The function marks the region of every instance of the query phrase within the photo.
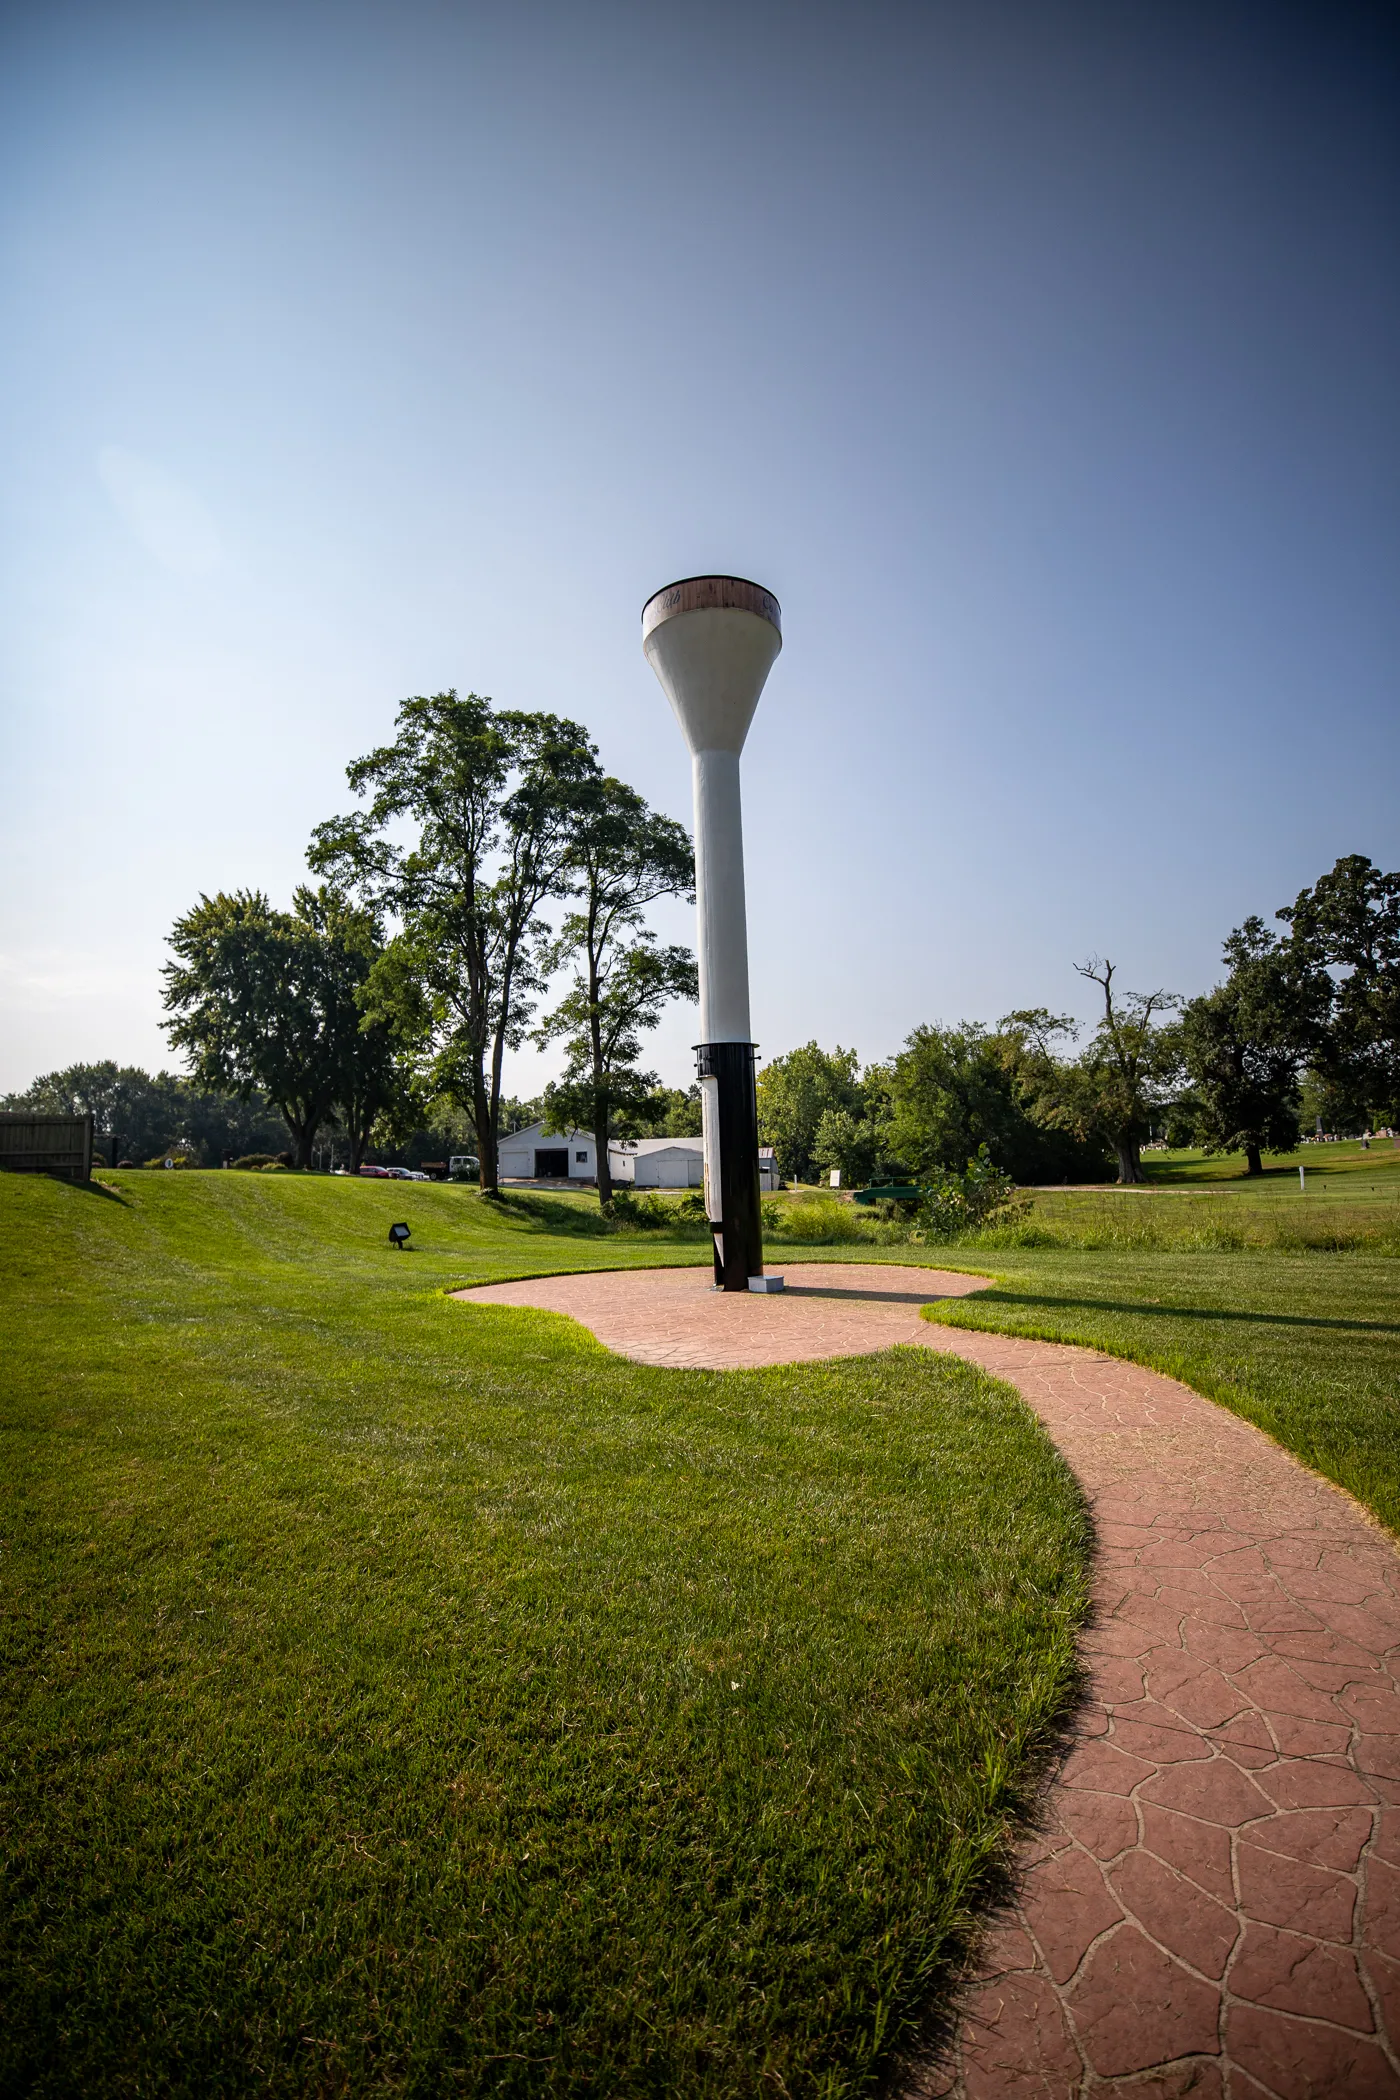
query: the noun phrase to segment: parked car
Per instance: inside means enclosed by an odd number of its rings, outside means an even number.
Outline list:
[[[474,1178],[479,1174],[480,1164],[478,1157],[474,1155],[454,1155],[449,1162],[449,1177],[453,1180],[465,1180]]]
[[[396,1170],[375,1165],[361,1165],[358,1171],[360,1176],[368,1178],[394,1178]]]

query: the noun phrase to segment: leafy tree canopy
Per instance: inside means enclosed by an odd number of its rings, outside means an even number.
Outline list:
[[[761,1141],[773,1146],[780,1171],[788,1177],[809,1182],[816,1177],[820,1166],[816,1154],[819,1128],[828,1112],[845,1112],[855,1118],[865,1117],[867,1101],[859,1076],[858,1053],[838,1046],[829,1054],[812,1041],[761,1066],[757,1076],[758,1121]]]
[[[329,891],[300,888],[291,913],[276,910],[260,891],[205,896],[174,928],[169,942],[176,960],[166,966],[164,1003],[173,1017],[166,1025],[173,1044],[185,1052],[198,1083],[249,1097],[261,1092],[280,1109],[292,1138],[297,1165],[309,1165],[317,1128],[337,1122],[336,1109],[354,1101],[368,1038],[362,1038],[360,996],[374,959],[373,923]]]
[[[1225,982],[1184,1007],[1179,1038],[1184,1066],[1191,1083],[1195,1137],[1210,1151],[1244,1151],[1250,1175],[1262,1174],[1262,1152],[1291,1150],[1299,1138],[1299,1074],[1308,1055],[1317,1051],[1332,989],[1321,969],[1309,962],[1301,948],[1279,940],[1253,915],[1223,945],[1229,973]]]
[[[527,1127],[545,1117],[546,1111],[544,1096],[525,1098],[504,1095],[499,1103],[498,1128],[501,1134],[509,1134]]]
[[[697,964],[689,947],[661,944],[643,922],[646,907],[666,896],[694,896],[694,865],[691,841],[683,826],[651,810],[635,791],[611,777],[595,777],[581,784],[566,865],[576,907],[568,912],[544,962],[549,972],[571,967],[569,988],[536,1032],[541,1043],[562,1039],[566,1065],[560,1082],[546,1091],[552,1121],[562,1129],[561,1117],[594,1134],[599,1202],[607,1210],[612,1196],[608,1146],[622,1116],[634,1120],[657,1087],[656,1074],[640,1070],[642,1041],[670,1000],[698,998]]]
[[[954,1027],[923,1026],[914,1030],[885,1072],[887,1114],[882,1134],[887,1155],[917,1176],[927,1177],[937,1170],[961,1174],[984,1146],[994,1169],[1022,1183],[1096,1179],[1103,1173],[1102,1153],[1088,1135],[1041,1124],[1027,1101],[1036,1099],[1036,1087],[1026,1085],[1027,1072],[1036,1062],[1028,1056],[1024,1016],[1012,1016],[997,1032],[967,1021]]]
[[[182,1076],[165,1071],[153,1076],[142,1069],[107,1060],[73,1066],[38,1077],[29,1088],[0,1098],[0,1107],[58,1114],[92,1114],[98,1143],[115,1156],[142,1160],[178,1149],[206,1165],[256,1150],[275,1150],[283,1144],[286,1132],[276,1109],[258,1094],[244,1100],[230,1094],[200,1088]]]
[[[1368,1104],[1383,1121],[1400,1122],[1400,872],[1384,874],[1364,854],[1341,857],[1330,871],[1276,915],[1291,927],[1291,943],[1299,974],[1325,971],[1331,982],[1330,1010],[1315,1042],[1315,1062],[1320,1076],[1335,1097],[1357,1105]]]
[[[1180,1066],[1180,1039],[1167,1018],[1181,1002],[1161,989],[1148,994],[1124,993],[1115,986],[1116,965],[1094,957],[1077,971],[1101,989],[1105,1012],[1084,1049],[1069,1059],[1058,1054],[1057,1041],[1077,1036],[1076,1024],[1043,1009],[1023,1010],[1009,1016],[1003,1026],[1018,1039],[1017,1066],[1020,1098],[1033,1118],[1045,1127],[1068,1132],[1084,1144],[1107,1146],[1117,1155],[1119,1183],[1142,1182],[1141,1146],[1151,1134],[1154,1118],[1165,1116]]]
[[[541,961],[547,934],[540,907],[569,889],[569,859],[583,787],[599,774],[594,748],[583,727],[563,717],[498,710],[483,696],[450,691],[403,700],[398,709],[396,738],[348,767],[349,785],[369,806],[318,826],[309,854],[311,864],[399,927],[376,968],[370,1009],[424,1046],[423,1088],[457,1102],[474,1119],[482,1188],[495,1190],[504,1051],[522,1043],[542,981]]]
[[[702,1112],[699,1085],[694,1083],[689,1089],[656,1087],[636,1101],[618,1109],[615,1119],[617,1135],[631,1138],[698,1137],[702,1135]]]

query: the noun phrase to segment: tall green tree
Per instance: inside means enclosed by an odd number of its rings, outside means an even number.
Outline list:
[[[598,776],[596,753],[582,726],[552,714],[497,710],[482,696],[449,691],[400,703],[394,739],[346,769],[352,791],[369,799],[368,808],[321,824],[314,834],[309,861],[397,926],[369,994],[371,1012],[398,1012],[404,1034],[417,1033],[424,1046],[424,1089],[454,1101],[473,1121],[483,1190],[498,1187],[498,1131],[504,1051],[522,1043],[543,981],[541,963],[548,936],[541,907],[567,890],[569,855],[581,788]]]
[[[544,1118],[546,1113],[543,1095],[535,1097],[525,1097],[503,1096],[499,1105],[498,1129],[503,1136],[523,1129]]]
[[[795,1180],[813,1180],[818,1172],[817,1145],[819,1128],[828,1112],[843,1112],[857,1119],[865,1117],[866,1105],[857,1052],[837,1046],[833,1052],[825,1052],[814,1040],[763,1064],[757,1076],[758,1123],[761,1141],[773,1146],[780,1172]]]
[[[1291,928],[1291,944],[1299,973],[1326,972],[1331,983],[1330,1009],[1316,1042],[1314,1060],[1319,1076],[1332,1097],[1354,1104],[1354,1114],[1375,1114],[1392,1123],[1400,1122],[1400,872],[1385,874],[1363,854],[1341,857],[1330,871],[1276,915]]]
[[[619,1105],[615,1118],[617,1134],[626,1138],[700,1137],[703,1129],[703,1114],[699,1085],[695,1082],[688,1089],[656,1087],[634,1102]]]
[[[633,788],[607,776],[582,784],[566,863],[578,905],[566,915],[545,960],[550,973],[571,965],[572,979],[562,1000],[536,1031],[541,1044],[562,1038],[567,1061],[562,1079],[546,1096],[555,1128],[582,1127],[594,1134],[599,1201],[606,1211],[613,1202],[608,1150],[619,1110],[636,1112],[656,1085],[656,1076],[640,1070],[642,1040],[671,1000],[698,998],[697,964],[690,948],[661,944],[643,923],[646,909],[661,898],[694,895],[694,859],[690,838],[682,824],[651,810]]]
[[[246,1100],[261,1092],[276,1105],[287,1125],[297,1165],[308,1166],[317,1129],[335,1121],[336,1104],[345,1098],[349,1072],[359,1052],[362,1011],[358,998],[369,968],[361,940],[346,941],[342,927],[332,930],[339,903],[303,886],[296,893],[291,913],[274,909],[263,893],[250,890],[205,897],[174,926],[169,942],[176,960],[165,967],[164,1004],[173,1017],[165,1026],[173,1045],[185,1053],[197,1084],[235,1092]]]
[[[923,1177],[938,1171],[962,1173],[984,1146],[993,1168],[1021,1183],[1089,1179],[1103,1173],[1102,1153],[1070,1132],[1041,1126],[1025,1104],[1020,1076],[1025,1056],[1024,1034],[1013,1017],[994,1031],[968,1021],[953,1027],[921,1026],[913,1031],[885,1071],[884,1086],[888,1107],[883,1133],[886,1151],[907,1170]]]
[[[818,1173],[828,1173],[834,1169],[839,1171],[843,1185],[850,1188],[867,1185],[878,1178],[884,1149],[882,1124],[867,1112],[858,1113],[848,1108],[830,1108],[824,1111],[818,1124],[812,1147],[813,1164]]]
[[[1292,1149],[1299,1137],[1299,1084],[1303,1064],[1318,1048],[1332,988],[1322,969],[1306,961],[1296,947],[1277,938],[1253,915],[1223,943],[1229,973],[1224,983],[1185,1005],[1180,1025],[1181,1056],[1192,1088],[1194,1135],[1210,1151],[1243,1151],[1249,1176],[1263,1174],[1262,1153]]]
[[[395,958],[384,945],[380,924],[371,910],[356,905],[328,884],[317,891],[299,891],[298,911],[322,938],[351,986],[359,1017],[357,1030],[345,1036],[333,1105],[336,1119],[347,1140],[350,1170],[356,1173],[376,1136],[392,1142],[411,1128],[425,1112],[424,1100],[414,1082],[414,1061],[427,1020],[415,986],[401,987],[393,975]]]
[[[1076,1023],[1042,1009],[1022,1010],[1009,1016],[1003,1027],[1020,1032],[1018,1079],[1021,1098],[1029,1113],[1048,1127],[1068,1131],[1085,1144],[1106,1145],[1117,1158],[1119,1184],[1142,1183],[1141,1147],[1151,1133],[1154,1117],[1164,1114],[1180,1064],[1179,1035],[1168,1019],[1180,1001],[1161,989],[1148,994],[1126,994],[1115,988],[1116,967],[1111,961],[1094,958],[1075,969],[1101,989],[1104,1011],[1086,1047],[1073,1057],[1060,1055],[1057,1042],[1077,1036]]]
[[[224,1090],[202,1088],[184,1079],[176,1080],[179,1105],[177,1127],[169,1134],[205,1166],[219,1165],[224,1159],[255,1152],[274,1152],[285,1147],[286,1137],[283,1119],[262,1093],[255,1089],[246,1100]],[[160,1143],[144,1150],[135,1150],[126,1132],[120,1137],[124,1152],[140,1158],[169,1147]]]

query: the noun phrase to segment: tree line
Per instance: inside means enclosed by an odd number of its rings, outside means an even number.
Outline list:
[[[260,1153],[271,1157],[286,1145],[286,1127],[276,1108],[262,1096],[246,1098],[198,1086],[185,1077],[165,1070],[153,1075],[141,1068],[104,1060],[74,1065],[39,1076],[27,1089],[0,1097],[0,1108],[63,1115],[93,1115],[95,1131],[115,1164],[120,1156],[141,1163],[176,1150],[200,1163],[216,1164],[224,1158]]]
[[[962,1168],[984,1148],[993,1165],[1020,1183],[1143,1179],[1142,1147],[1153,1139],[1243,1155],[1250,1176],[1263,1173],[1263,1154],[1294,1149],[1305,1120],[1331,1132],[1400,1125],[1400,873],[1385,874],[1364,856],[1351,854],[1275,914],[1280,933],[1252,915],[1223,944],[1224,977],[1212,990],[1188,1001],[1166,991],[1124,992],[1114,963],[1094,957],[1077,969],[1095,987],[1102,1011],[1086,1037],[1072,1018],[1042,1009],[1014,1010],[992,1029],[975,1023],[916,1028],[893,1059],[861,1069],[855,1051],[809,1044],[767,1064],[758,1080],[761,1131],[786,1175],[808,1180],[838,1168],[847,1182],[899,1181]]]
[[[645,1113],[659,1083],[641,1064],[643,1040],[669,999],[696,997],[696,965],[690,948],[662,944],[644,921],[647,908],[663,897],[694,897],[694,860],[689,833],[603,769],[585,728],[564,716],[499,709],[485,697],[448,691],[401,702],[393,740],[349,765],[347,781],[362,806],[316,826],[307,856],[312,877],[283,912],[256,889],[203,897],[173,928],[164,991],[168,1033],[198,1087],[273,1103],[285,1121],[296,1165],[309,1165],[317,1131],[340,1131],[353,1169],[373,1140],[420,1124],[435,1103],[460,1113],[471,1127],[482,1189],[497,1190],[505,1054],[527,1040],[563,1045],[564,1072],[544,1098],[544,1114],[595,1133],[603,1203],[608,1203],[607,1142],[627,1117]],[[551,1011],[540,1013],[541,994],[562,974],[565,990]]]
[[[284,912],[257,889],[205,896],[173,926],[164,992],[168,1035],[188,1064],[185,1078],[102,1064],[47,1075],[4,1106],[88,1110],[138,1158],[179,1138],[204,1160],[273,1148],[279,1119],[300,1167],[329,1133],[350,1168],[432,1126],[476,1151],[482,1189],[497,1190],[499,1135],[536,1118],[594,1134],[601,1204],[610,1205],[609,1138],[700,1133],[698,1090],[666,1090],[642,1063],[643,1041],[670,999],[698,996],[693,951],[658,941],[644,915],[661,898],[694,898],[694,856],[688,832],[602,768],[586,730],[565,716],[497,709],[488,698],[449,691],[400,703],[393,739],[346,768],[359,808],[316,826],[307,855],[311,877]],[[1281,932],[1252,915],[1224,941],[1222,982],[1198,998],[1123,991],[1116,964],[1095,958],[1078,967],[1101,1003],[1090,1030],[1046,1009],[1016,1009],[995,1025],[919,1026],[893,1058],[861,1068],[855,1051],[808,1044],[768,1063],[759,1074],[760,1129],[786,1175],[809,1180],[836,1167],[851,1184],[959,1171],[980,1154],[1019,1183],[1142,1178],[1141,1148],[1153,1138],[1244,1154],[1249,1174],[1261,1173],[1263,1153],[1292,1149],[1305,1117],[1333,1130],[1400,1123],[1400,878],[1352,854],[1274,915]],[[562,1074],[533,1102],[503,1095],[504,1054],[528,1041],[562,1046]]]

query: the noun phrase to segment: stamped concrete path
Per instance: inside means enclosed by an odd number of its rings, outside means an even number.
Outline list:
[[[984,1935],[952,2053],[907,2084],[905,2094],[960,2100],[1103,2100],[1110,2094],[1145,2100],[1400,2100],[1400,1553],[1358,1507],[1248,1425],[1168,1378],[1087,1350],[942,1328],[918,1319],[919,1304],[979,1288],[979,1279],[901,1266],[806,1263],[789,1267],[783,1296],[716,1295],[705,1268],[574,1275],[459,1292],[466,1301],[548,1308],[575,1317],[611,1349],[649,1364],[735,1368],[853,1354],[906,1342],[954,1353],[1020,1388],[1086,1489],[1098,1532],[1094,1618],[1081,1643],[1092,1678],[1073,1747],[1047,1794],[1041,1826],[1017,1857],[1018,1900]]]

